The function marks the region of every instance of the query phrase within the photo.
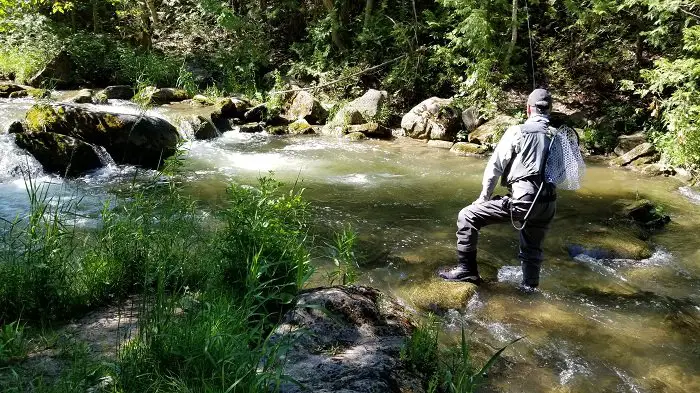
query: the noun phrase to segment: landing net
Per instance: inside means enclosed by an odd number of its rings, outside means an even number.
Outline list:
[[[548,156],[545,167],[545,181],[556,184],[558,189],[571,190],[576,190],[580,188],[582,179],[585,173],[585,164],[579,148],[579,139],[576,131],[565,125],[558,129],[552,140]]]

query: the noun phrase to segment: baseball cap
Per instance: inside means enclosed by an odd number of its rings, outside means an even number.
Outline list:
[[[552,104],[552,98],[550,93],[545,89],[536,89],[529,95],[527,103],[529,106],[533,106],[542,109],[550,109]]]

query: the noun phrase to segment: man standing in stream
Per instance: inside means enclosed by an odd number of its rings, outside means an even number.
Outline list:
[[[481,194],[477,200],[459,212],[457,223],[457,245],[458,265],[450,270],[438,273],[445,280],[469,282],[479,285],[483,282],[478,272],[477,257],[477,246],[480,228],[495,223],[512,223],[520,232],[520,243],[519,258],[523,272],[522,289],[531,290],[539,286],[540,270],[543,258],[542,243],[556,211],[556,187],[552,184],[544,181],[544,169],[550,145],[552,130],[549,123],[552,101],[550,93],[544,89],[536,89],[528,96],[527,109],[528,118],[524,124],[510,127],[499,142],[485,169]],[[511,195],[491,197],[499,178],[501,178],[501,184],[509,189]]]

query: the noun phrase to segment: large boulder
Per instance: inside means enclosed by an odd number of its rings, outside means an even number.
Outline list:
[[[328,124],[323,127],[322,132],[327,135],[339,136],[352,132],[362,132],[369,136],[378,137],[387,137],[391,136],[391,130],[387,127],[388,117],[387,105],[388,95],[386,91],[370,90],[364,94],[364,95],[341,107]],[[355,129],[350,129],[350,126],[363,126]]]
[[[463,156],[478,156],[483,155],[488,152],[488,148],[485,146],[472,143],[464,142],[458,142],[453,145],[450,150],[452,153]]]
[[[135,91],[133,87],[128,85],[116,85],[114,86],[109,86],[97,93],[97,96],[102,97],[105,99],[114,99],[129,100],[133,98],[135,94]]]
[[[324,124],[328,116],[328,112],[316,98],[307,91],[298,91],[293,94],[289,100],[288,107],[284,112],[284,116],[291,121],[295,121],[298,119],[304,119],[310,124]]]
[[[461,112],[452,106],[452,100],[433,97],[422,102],[408,112],[402,119],[401,126],[406,132],[406,136],[417,139],[454,141],[462,126]]]
[[[75,83],[73,71],[76,67],[74,62],[66,50],[62,50],[41,70],[27,81],[28,84],[34,87],[39,87],[45,84],[58,88],[64,88],[69,87]]]
[[[634,148],[623,155],[617,158],[612,161],[613,164],[619,166],[625,166],[641,158],[651,156],[655,154],[656,150],[651,143],[646,142],[639,145]]]
[[[643,132],[639,132],[631,135],[625,135],[618,137],[618,141],[617,145],[613,151],[619,156],[621,156],[628,152],[632,150],[636,147],[645,143],[647,139],[645,134]]]
[[[511,126],[519,123],[518,120],[513,117],[506,115],[498,115],[493,119],[480,126],[468,135],[468,142],[479,144],[491,147],[498,143],[498,142],[507,129]]]
[[[464,110],[463,110],[461,115],[464,128],[467,132],[471,132],[475,130],[481,123],[481,118],[478,109],[474,107],[470,107]]]
[[[288,129],[288,133],[294,135],[303,135],[314,134],[314,131],[310,124],[309,124],[305,119],[301,118],[289,124]]]
[[[18,147],[26,150],[36,158],[42,165],[45,171],[68,177],[74,177],[82,175],[89,171],[99,168],[103,165],[101,161],[100,157],[92,146],[78,139],[69,136],[48,132],[34,132],[32,133],[21,133],[15,134],[15,140]]]
[[[175,153],[179,142],[179,135],[175,127],[163,119],[144,115],[116,113],[95,110],[65,104],[59,105],[49,105],[39,104],[29,109],[25,117],[26,133],[46,132],[64,135],[95,145],[104,147],[117,163],[139,165],[149,168],[159,168],[163,161]]]
[[[252,108],[245,112],[243,116],[243,120],[247,123],[258,122],[262,122],[267,118],[268,114],[268,108],[266,104],[261,104]]]
[[[413,329],[407,313],[395,300],[375,289],[363,287],[333,287],[312,289],[299,295],[295,308],[287,313],[279,327],[273,332],[272,342],[291,345],[283,363],[283,373],[290,378],[283,382],[280,391],[286,393],[316,392],[321,393],[408,392],[423,393],[420,377],[408,371],[400,359],[400,353]]]

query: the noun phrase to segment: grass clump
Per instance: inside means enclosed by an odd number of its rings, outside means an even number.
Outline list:
[[[281,191],[282,184],[264,177],[257,188],[230,185],[226,209],[220,213],[207,213],[180,191],[175,180],[165,181],[161,177],[135,185],[121,195],[117,203],[107,203],[95,221],[94,229],[83,229],[76,224],[76,204],[50,199],[47,191],[30,181],[27,186],[32,207],[28,215],[5,223],[0,234],[0,273],[5,279],[0,284],[0,355],[4,360],[22,355],[17,343],[24,324],[46,326],[80,316],[87,310],[137,294],[140,302],[137,335],[118,344],[123,349],[111,355],[117,360],[105,363],[104,354],[88,352],[64,364],[58,377],[16,368],[0,371],[0,391],[23,391],[30,385],[40,392],[84,391],[109,381],[108,391],[122,392],[191,391],[268,392],[281,383],[279,356],[284,348],[268,340],[268,336],[311,274],[306,244],[307,206],[299,190]]]

